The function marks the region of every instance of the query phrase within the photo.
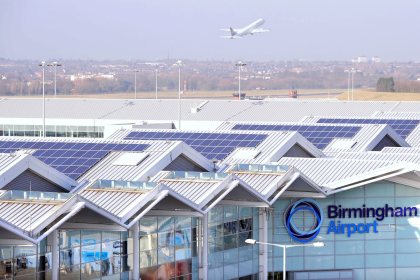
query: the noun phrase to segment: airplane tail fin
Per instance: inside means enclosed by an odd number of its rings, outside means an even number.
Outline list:
[[[237,34],[232,27],[228,28],[230,29],[230,32],[232,37],[236,35]]]

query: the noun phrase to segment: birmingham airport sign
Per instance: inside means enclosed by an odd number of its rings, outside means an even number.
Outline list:
[[[388,217],[416,217],[418,214],[418,207],[390,207],[387,203],[382,207],[367,207],[364,203],[362,207],[350,208],[345,208],[340,205],[327,205],[327,218],[332,219],[328,224],[328,228],[326,234],[345,234],[349,238],[354,234],[378,233],[378,223]],[[290,236],[296,241],[304,243],[311,241],[319,234],[324,217],[323,211],[317,202],[312,199],[305,198],[297,201],[289,205],[285,212],[284,219],[284,224]],[[306,211],[312,214],[314,218],[314,223],[310,230],[303,230],[296,226],[293,220],[293,215],[302,211]],[[352,219],[371,218],[371,222],[363,223],[343,223],[339,219]]]

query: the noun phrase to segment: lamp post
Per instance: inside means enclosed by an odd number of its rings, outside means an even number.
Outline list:
[[[348,73],[347,82],[347,90],[348,102],[350,99],[350,85],[351,73],[351,69],[347,69],[349,70],[346,70],[343,72]]]
[[[182,128],[181,127],[181,67],[183,66],[183,62],[180,60],[179,60],[173,65],[178,67],[178,103],[178,129]]]
[[[45,61],[42,61],[39,65],[41,68],[42,66],[42,87],[43,103],[43,107],[42,105],[43,111],[42,115],[43,121],[43,130],[42,137],[46,137],[45,117],[45,68],[47,65]]]
[[[136,69],[132,71],[134,71],[134,87],[135,95],[135,99],[137,99],[137,73],[140,71]]]
[[[50,67],[54,67],[54,97],[57,97],[57,90],[56,83],[57,67],[59,67],[63,65],[61,64],[60,64],[56,61],[53,62],[46,65]]]
[[[317,242],[306,244],[292,244],[288,245],[278,244],[271,243],[259,242],[253,239],[246,239],[245,242],[249,244],[258,244],[269,245],[282,248],[283,250],[283,280],[286,280],[286,250],[287,248],[298,247],[323,247],[326,245],[322,242]]]
[[[351,68],[344,71],[344,72],[348,73],[348,91],[347,89],[348,96],[348,100],[350,100],[350,87],[351,89],[351,100],[354,101],[354,74],[361,71],[353,67]]]
[[[238,100],[241,100],[241,70],[243,66],[246,66],[246,64],[241,61],[239,61],[234,65],[238,67]]]

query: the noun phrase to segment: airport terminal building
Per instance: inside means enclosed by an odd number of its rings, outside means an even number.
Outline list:
[[[282,279],[284,272],[289,279],[417,279],[420,271],[420,102],[360,102],[280,100],[248,101],[184,101],[180,120],[173,100],[118,100],[113,103],[103,100],[71,100],[53,99],[48,101],[45,136],[42,119],[34,112],[38,99],[11,99],[0,102],[0,179],[0,279]]]

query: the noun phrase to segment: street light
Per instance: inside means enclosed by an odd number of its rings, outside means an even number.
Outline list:
[[[245,243],[252,244],[256,244],[269,245],[277,247],[283,248],[283,280],[286,280],[286,250],[287,248],[298,247],[323,247],[325,246],[324,242],[317,242],[306,244],[292,244],[288,245],[278,244],[271,243],[259,242],[253,239],[247,239],[246,238]]]
[[[354,74],[361,71],[352,67],[350,69],[343,71],[348,73],[348,100],[350,100],[350,83],[351,85],[351,100],[354,101]]]
[[[56,79],[57,71],[57,67],[59,67],[63,65],[61,64],[60,64],[56,61],[53,62],[46,65],[50,67],[52,67],[50,66],[54,67],[54,97],[58,96],[57,95]]]
[[[180,60],[179,60],[173,65],[178,67],[178,81],[179,85],[178,92],[178,129],[182,128],[181,127],[181,67],[184,66],[183,62]]]
[[[155,99],[158,99],[158,75],[159,69],[162,65],[166,65],[164,63],[154,62],[146,62],[145,65],[154,66],[155,66]]]
[[[246,66],[246,63],[241,62],[243,61],[239,61],[234,65],[238,67],[238,100],[241,100],[241,70],[243,66]]]
[[[134,87],[135,95],[135,99],[137,99],[137,73],[140,71],[136,69],[132,71],[134,71]]]
[[[42,116],[43,120],[43,130],[42,137],[46,138],[45,120],[45,68],[47,65],[45,61],[42,61],[39,65],[41,68],[42,66],[42,86],[43,104],[43,112]]]

